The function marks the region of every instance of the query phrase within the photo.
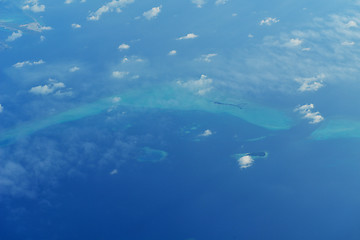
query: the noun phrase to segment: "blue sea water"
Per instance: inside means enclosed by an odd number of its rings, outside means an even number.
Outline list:
[[[262,1],[207,1],[116,1],[111,2],[128,2],[118,13],[116,8],[103,14],[97,22],[86,18],[109,1],[57,1],[43,0],[20,1],[0,0],[0,240],[51,240],[74,239],[105,240],[178,240],[343,239],[356,240],[360,238],[360,174],[360,129],[358,102],[359,28],[359,3],[355,1],[296,1],[290,0]],[[33,22],[53,29],[34,31],[23,26]],[[159,6],[158,15],[148,21],[142,13]],[[46,6],[43,12],[22,9],[27,4],[33,6]],[[178,40],[190,33],[196,34],[197,38]],[[13,41],[8,37],[20,31],[22,35]],[[312,87],[303,92],[300,88],[304,82]],[[119,49],[119,44],[129,44],[129,49]],[[71,28],[73,23],[81,24],[81,28]],[[175,55],[168,55],[171,50],[177,50]],[[260,24],[267,19],[273,23]],[[16,67],[21,61],[26,65]]]

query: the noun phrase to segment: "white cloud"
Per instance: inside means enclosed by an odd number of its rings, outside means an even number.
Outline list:
[[[312,112],[312,109],[314,109],[314,105],[312,104],[306,104],[301,106],[300,106],[294,109],[294,111],[296,111],[303,115],[304,115],[303,118],[310,119],[310,124],[315,124],[320,122],[324,120],[324,117],[321,116],[319,112]]]
[[[130,46],[124,43],[120,45],[119,45],[118,49],[121,50],[126,50],[130,48]]]
[[[316,75],[318,76],[307,78],[295,78],[295,81],[301,84],[301,85],[298,90],[302,92],[307,91],[316,91],[322,87],[323,87],[323,83],[322,83],[325,76],[324,74],[323,74]]]
[[[246,155],[246,156],[241,157],[237,160],[240,168],[243,169],[244,169],[248,168],[252,166],[254,162],[254,159],[250,156]]]
[[[22,31],[18,30],[17,32],[14,32],[9,36],[8,37],[6,40],[6,41],[11,42],[21,37],[22,37]]]
[[[112,76],[115,78],[121,79],[128,75],[130,73],[128,72],[114,71],[113,73],[112,71]]]
[[[202,6],[206,3],[205,0],[192,0],[192,3],[197,5],[198,8],[202,8]]]
[[[64,4],[65,2],[65,4],[69,4],[73,3],[73,0],[65,0]]]
[[[3,107],[0,103],[0,113],[2,113],[4,108]]]
[[[177,51],[175,50],[171,50],[168,54],[169,56],[173,56],[177,54]]]
[[[211,54],[205,54],[200,57],[200,60],[203,61],[207,62],[211,62],[211,58],[212,58],[218,55],[214,53]]]
[[[213,134],[211,130],[208,129],[206,130],[201,134],[198,136],[208,137],[206,136],[211,136]]]
[[[20,27],[24,27],[28,29],[29,30],[35,31],[37,32],[41,32],[46,30],[50,30],[53,29],[49,26],[43,26],[41,25],[37,22],[32,22],[34,23],[23,24],[25,25],[20,25]]]
[[[93,12],[91,12],[87,19],[90,20],[95,21],[99,20],[101,16],[105,13],[109,12],[113,12],[115,10],[116,12],[120,12],[122,11],[121,8],[125,6],[134,2],[134,0],[112,0],[112,1],[107,3],[99,8],[97,11]]]
[[[215,5],[223,5],[227,3],[229,1],[227,0],[216,0]]]
[[[118,170],[116,169],[113,170],[108,174],[113,175],[118,174]]]
[[[45,5],[41,4],[40,5],[38,0],[28,0],[24,3],[26,4],[22,6],[23,11],[24,10],[29,10],[33,12],[44,12],[45,10]]]
[[[151,19],[156,17],[161,11],[162,6],[161,5],[157,7],[154,7],[148,11],[144,12],[143,15],[146,19],[151,20]]]
[[[42,42],[47,38],[45,36],[41,35],[40,37],[40,41]]]
[[[70,67],[69,72],[75,72],[81,69],[77,66],[75,66],[71,68]]]
[[[72,93],[69,88],[64,91],[61,90],[64,89],[66,87],[64,83],[60,82],[55,81],[57,80],[49,79],[49,83],[44,85],[41,85],[33,87],[28,91],[31,93],[37,95],[48,95],[54,93],[55,96],[71,96],[72,94]]]
[[[355,45],[355,42],[351,41],[352,42],[346,41],[345,41],[341,43],[341,45],[346,46],[351,46]]]
[[[190,33],[186,35],[178,38],[176,39],[179,40],[193,39],[198,37],[199,36],[193,33]]]
[[[269,26],[275,23],[279,23],[277,22],[281,21],[276,18],[273,18],[269,17],[263,20],[261,20],[260,25],[267,25]]]
[[[357,23],[355,21],[351,20],[346,24],[344,25],[349,28],[353,27],[357,27]]]
[[[13,67],[20,68],[24,67],[25,66],[38,65],[43,64],[46,62],[41,59],[40,60],[31,62],[29,61],[19,62],[13,65]]]
[[[306,51],[304,52],[309,51],[312,49],[310,48],[302,48],[302,51]]]
[[[301,45],[303,41],[297,38],[293,38],[291,39],[286,43],[285,44],[286,47],[296,47]]]
[[[254,36],[255,35],[249,34],[248,33],[248,38],[253,38]]]
[[[74,23],[70,25],[72,26],[71,27],[75,29],[81,28],[81,25],[79,24]]]
[[[178,81],[177,80],[177,84],[183,87],[188,89],[193,92],[194,92],[199,95],[204,95],[212,90],[213,87],[211,86],[213,81],[213,80],[209,78],[205,75],[201,75],[200,79],[196,80],[191,80],[186,82]]]

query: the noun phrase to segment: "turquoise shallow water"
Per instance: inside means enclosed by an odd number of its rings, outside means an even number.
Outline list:
[[[341,138],[360,138],[360,121],[358,121],[350,119],[333,119],[326,122],[320,127],[314,131],[311,135],[311,139],[318,140],[334,139]]]

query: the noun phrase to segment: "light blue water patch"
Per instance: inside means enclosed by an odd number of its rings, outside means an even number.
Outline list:
[[[155,149],[148,147],[144,147],[140,153],[141,154],[137,159],[138,162],[150,162],[154,163],[164,161],[168,154],[166,151]]]
[[[311,139],[318,140],[334,139],[339,138],[360,138],[360,121],[353,120],[347,119],[332,119],[334,120],[329,120],[326,122],[320,127],[314,131],[311,135]]]
[[[289,129],[293,124],[291,119],[284,113],[278,110],[255,104],[241,99],[241,103],[246,103],[246,108],[241,109],[232,105],[221,105],[216,103],[212,100],[204,97],[192,94],[185,90],[172,87],[165,88],[158,88],[134,90],[128,91],[117,96],[109,97],[105,98],[93,103],[87,104],[50,117],[45,119],[25,124],[13,129],[0,133],[0,142],[11,141],[23,136],[31,134],[37,131],[56,124],[73,121],[98,114],[108,109],[112,109],[116,105],[120,105],[130,107],[135,110],[149,109],[162,109],[183,110],[187,111],[192,110],[196,110],[219,114],[228,114],[242,119],[248,122],[261,127],[273,130],[278,130]]]

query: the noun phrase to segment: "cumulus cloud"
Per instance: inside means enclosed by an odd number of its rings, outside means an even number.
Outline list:
[[[21,68],[25,66],[29,66],[36,65],[44,64],[46,62],[41,59],[40,60],[31,62],[32,61],[27,61],[19,62],[13,65],[13,67],[17,68]]]
[[[215,5],[223,5],[227,3],[229,1],[227,0],[216,0]]]
[[[114,71],[113,73],[112,71],[112,76],[115,78],[121,79],[128,75],[130,73],[128,72]]]
[[[21,37],[22,37],[22,31],[18,30],[17,32],[14,32],[9,36],[8,37],[6,40],[6,41],[11,42]]]
[[[144,12],[143,15],[146,19],[150,20],[158,16],[158,15],[161,11],[162,6],[161,5],[157,7],[154,7],[148,11]]]
[[[243,169],[244,169],[248,168],[252,166],[254,162],[254,159],[250,156],[246,155],[241,157],[237,160],[240,168]]]
[[[49,30],[53,29],[49,26],[43,26],[37,22],[32,22],[34,23],[23,24],[25,25],[20,25],[20,27],[24,27],[28,29],[29,30],[33,31],[40,32],[48,30]]]
[[[324,117],[318,112],[312,112],[313,108],[314,110],[314,105],[312,104],[307,104],[300,106],[294,109],[294,111],[298,112],[303,115],[303,118],[308,119],[310,120],[309,124],[315,124],[320,122],[324,120]]]
[[[302,92],[309,91],[316,91],[322,87],[323,87],[323,81],[325,77],[325,75],[324,74],[320,74],[318,75],[313,77],[307,78],[295,78],[295,81],[301,84],[298,90]]]
[[[123,43],[124,44],[119,45],[118,49],[121,50],[126,50],[130,48],[131,47],[127,44]]]
[[[71,27],[74,29],[82,28],[81,27],[81,25],[79,24],[74,23],[70,25],[72,26]]]
[[[63,96],[68,95],[66,96],[72,95],[72,91],[71,93],[70,89],[65,89],[66,88],[65,84],[61,82],[57,82],[56,80],[50,79],[49,78],[49,83],[44,85],[41,85],[33,87],[28,91],[31,93],[37,95],[46,95],[53,94],[57,96]],[[66,91],[62,91],[64,88],[65,90]]]
[[[183,87],[188,89],[193,92],[194,92],[199,95],[204,95],[212,90],[213,87],[211,86],[213,81],[213,80],[209,78],[205,75],[201,75],[200,79],[196,80],[191,80],[186,82],[178,81],[177,80],[177,84]]]
[[[75,72],[81,69],[77,66],[73,66],[75,67],[71,67],[69,70],[69,72]]]
[[[276,18],[273,18],[269,17],[265,19],[260,21],[260,25],[267,25],[269,26],[275,23],[279,23],[277,22],[281,21]]]
[[[176,39],[179,40],[193,39],[198,37],[199,36],[193,33],[190,33],[186,35],[178,38]]]
[[[198,8],[202,8],[202,6],[206,3],[205,0],[192,0],[192,3],[197,5]]]
[[[206,136],[211,136],[213,134],[211,130],[208,129],[206,130],[202,133],[198,136],[208,137]]]
[[[38,0],[27,0],[26,2],[25,0],[25,5],[22,6],[22,9],[25,10],[29,10],[36,13],[39,12],[44,12],[45,10],[45,5],[41,4],[40,4]]]
[[[4,108],[3,107],[0,103],[0,113],[2,113]]]
[[[114,11],[119,12],[123,11],[120,9],[125,6],[134,2],[134,0],[112,0],[112,1],[107,3],[94,12],[91,12],[87,19],[90,20],[94,21],[98,21],[103,14],[108,12],[112,12]]]
[[[303,41],[297,38],[293,38],[291,39],[286,43],[285,44],[286,47],[296,47],[301,45]]]
[[[210,54],[205,54],[200,57],[200,60],[206,62],[211,62],[211,58],[212,58],[218,55],[214,53]]]
[[[171,50],[168,54],[169,56],[173,56],[177,54],[177,51],[175,50]]]

